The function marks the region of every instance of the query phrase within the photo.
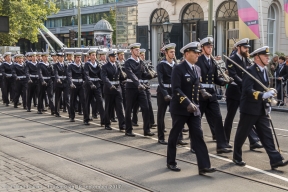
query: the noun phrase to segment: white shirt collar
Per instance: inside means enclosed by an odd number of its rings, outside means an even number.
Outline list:
[[[132,56],[128,59],[131,59],[138,63],[140,62],[140,59],[138,57],[136,61]]]
[[[175,63],[172,59],[172,63],[170,63],[166,60],[162,60],[161,62],[163,62],[167,64],[172,67],[173,67]]]
[[[93,65],[92,61],[88,61],[91,66],[95,68],[97,67],[97,62],[95,60]]]
[[[78,67],[80,67],[81,66],[81,62],[78,66],[75,62],[70,63]]]

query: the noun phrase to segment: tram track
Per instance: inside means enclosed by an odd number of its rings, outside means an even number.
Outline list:
[[[4,134],[0,133],[0,136],[4,137],[34,148],[42,151],[69,161],[90,169],[103,174],[122,181],[145,191],[154,191],[150,189],[132,181],[127,180],[123,178],[107,172],[103,170],[81,163],[68,157],[63,156],[60,154],[55,153],[43,148],[27,142],[16,139]],[[71,130],[71,129],[60,126],[54,125],[47,123],[24,117],[17,115],[4,112],[0,112],[0,114],[2,114],[29,121],[52,127],[59,129],[64,130],[68,132],[74,133],[98,139],[104,141],[123,146],[145,152],[163,157],[167,157],[164,154],[152,151],[135,146],[130,145],[122,143],[105,138],[75,130]],[[288,190],[288,187],[283,186],[253,178],[238,174],[229,172],[224,170],[217,169],[217,171],[226,174],[247,180],[258,183],[264,185],[277,188],[283,190]],[[197,165],[197,163],[180,158],[176,158],[176,160],[182,162],[193,165]],[[90,123],[96,125],[100,126],[101,125],[96,123],[92,122]],[[118,129],[111,127],[115,130],[119,130]],[[136,133],[136,135],[138,135],[143,136],[141,135]],[[74,119],[80,121],[82,120],[76,119]],[[212,155],[212,157],[214,156],[216,155]],[[222,158],[223,160],[223,157],[219,157]],[[45,113],[48,114],[50,113]],[[66,116],[61,116],[64,117]]]

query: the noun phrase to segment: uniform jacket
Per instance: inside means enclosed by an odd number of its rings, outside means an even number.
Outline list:
[[[241,69],[234,65],[231,61],[227,60],[227,63],[226,63],[230,78],[231,77],[232,77],[237,85],[231,84],[229,84],[226,90],[226,97],[229,98],[240,101],[241,97],[242,89],[242,78],[244,73]],[[242,57],[246,60],[246,66],[244,63],[239,57],[237,54],[232,55],[234,56],[229,57],[238,64],[245,69],[248,69],[246,68],[251,66],[251,65],[250,61],[246,58]]]
[[[145,67],[143,62],[139,60],[139,62],[136,61],[131,57],[125,61],[125,71],[127,75],[127,79],[130,79],[134,82],[128,82],[127,80],[126,87],[127,89],[132,88],[138,88],[139,84],[140,84],[139,80],[143,78],[152,78],[150,74],[145,71]]]
[[[174,114],[181,115],[189,116],[192,114],[187,111],[187,106],[191,103],[193,103],[197,105],[199,104],[199,99],[200,79],[201,69],[197,66],[195,64],[195,70],[196,68],[197,75],[193,72],[189,65],[186,61],[184,61],[180,64],[175,66],[172,72],[172,78],[171,76],[172,85],[172,89],[173,95],[172,99],[170,103],[170,112]]]
[[[32,75],[38,75],[37,68],[37,64],[38,66],[37,62],[33,63],[31,60],[29,63],[28,61],[25,67],[25,71],[27,79],[27,80],[31,80],[31,78],[33,79],[37,79],[39,78],[31,77],[29,76]]]
[[[100,80],[96,81],[91,81],[90,78],[97,78],[101,79],[101,69],[97,61],[94,62],[96,62],[96,66],[92,66],[94,65],[90,62],[92,61],[89,61],[85,63],[84,66],[85,80],[85,84],[88,84],[90,86],[94,84],[97,88],[100,87]]]
[[[108,62],[108,63],[102,66],[102,69],[101,74],[102,80],[104,84],[104,94],[117,94],[117,92],[121,92],[121,86],[117,86],[120,84],[121,76],[121,72],[118,65],[116,65],[116,70],[110,62]],[[118,85],[114,85],[117,89],[110,90],[110,89],[112,86],[111,81],[119,81],[119,83]]]
[[[55,83],[56,87],[66,87],[68,83],[67,78],[67,64],[63,63],[61,67],[61,64],[58,62],[53,66],[55,78]],[[61,85],[61,83],[57,83],[58,79],[60,79],[62,83]],[[66,76],[66,78],[60,78],[60,76]]]
[[[67,72],[67,77],[69,85],[77,83],[76,84],[78,83],[76,82],[72,82],[72,79],[82,79],[84,81],[85,79],[84,70],[81,64],[79,66],[73,62],[68,65]]]
[[[25,69],[25,65],[24,63],[21,65],[17,63],[14,63],[12,66],[12,76],[14,79],[15,80],[16,80],[18,76],[24,76],[26,77]],[[26,81],[26,78],[21,78],[21,81],[24,80]]]
[[[267,102],[262,99],[264,91],[265,91],[263,87],[261,86],[247,74],[243,74],[242,85],[242,92],[240,104],[240,112],[242,113],[254,115],[263,115],[265,114],[265,110],[268,106],[267,107]],[[268,74],[266,70],[263,71],[266,75],[267,82],[264,81],[264,76],[261,71],[257,64],[255,64],[250,67],[247,70],[249,73],[260,81],[267,87],[269,87],[269,83]]]
[[[157,66],[158,81],[159,85],[157,88],[157,92],[161,92],[162,93],[164,97],[168,95],[172,96],[171,93],[171,87],[165,87],[164,84],[170,84],[171,86],[171,81],[172,71],[175,66],[176,66],[176,62],[172,67],[166,60],[162,60]]]
[[[206,84],[216,84],[221,86],[225,85],[225,84],[222,79],[218,77],[218,73],[216,64],[214,60],[211,60],[210,65],[212,66],[209,66],[208,62],[204,54],[199,57],[197,62],[196,65],[200,67],[201,71],[201,83]],[[206,88],[206,91],[210,93],[213,96],[208,99],[211,101],[217,100],[216,93],[215,89],[211,88]],[[200,94],[200,99],[201,101],[205,101],[205,99]]]
[[[288,79],[288,67],[285,63],[284,65],[281,69],[281,66],[283,65],[279,64],[276,69],[275,71],[276,75],[276,77],[283,77],[284,79],[284,81]],[[277,82],[280,82],[280,80],[277,80]]]
[[[6,76],[6,74],[12,74],[12,63],[9,64],[8,62],[4,61],[1,66],[1,71],[3,76]]]
[[[42,83],[46,80],[46,81],[51,79],[52,76],[54,76],[54,73],[52,65],[47,63],[47,66],[45,63],[41,62],[40,61],[37,65],[37,67],[38,77],[41,83]],[[50,79],[46,79],[44,81],[43,77],[50,77]]]

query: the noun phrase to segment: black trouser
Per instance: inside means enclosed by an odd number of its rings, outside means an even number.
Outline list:
[[[79,99],[79,102],[81,102],[81,105],[84,106],[84,92],[83,83],[74,82],[74,86],[75,84],[76,88],[71,88],[70,91],[70,110],[69,117],[73,119],[75,118],[75,102],[78,95]]]
[[[92,114],[93,116],[97,116],[97,110],[98,112],[97,108],[98,106],[96,104],[96,100],[97,99],[93,98],[92,97],[91,102]],[[101,95],[102,100],[103,100],[102,96],[102,92]],[[89,107],[90,109],[90,106]]]
[[[104,94],[105,96],[105,116],[104,120],[105,122],[105,126],[109,126],[111,124],[110,122],[111,116],[110,118],[111,112],[112,109],[113,113],[115,108],[116,112],[116,116],[117,114],[119,128],[124,128],[125,124],[125,120],[123,110],[123,101],[121,92],[116,93],[118,94]]]
[[[54,113],[53,95],[53,84],[52,80],[46,80],[44,81],[48,84],[46,85],[42,85],[41,81],[38,81],[38,103],[37,108],[40,113],[44,108],[43,101],[46,96],[46,92],[47,93],[49,106],[52,114],[53,113]]]
[[[225,136],[226,134],[227,141],[229,144],[231,132],[233,125],[233,121],[240,104],[240,102],[239,100],[229,99],[231,98],[226,98],[227,109],[227,113],[224,124]],[[249,133],[248,137],[250,144],[253,144],[259,141],[259,138],[257,134],[254,126],[253,126],[250,133]]]
[[[122,93],[123,103],[124,109],[125,111],[126,105],[126,82],[121,82],[120,86],[121,86]]]
[[[37,93],[38,85],[38,80],[33,78],[30,79],[34,82],[31,83],[28,83],[27,86],[27,110],[30,110],[31,108],[32,99],[35,100],[32,98],[36,97]],[[35,101],[33,101],[34,103],[35,106]]]
[[[36,89],[34,94],[32,98],[33,98],[33,103],[35,107],[37,104],[37,84],[39,83],[36,83]],[[31,102],[30,101],[30,103],[31,103]]]
[[[235,137],[234,146],[234,150],[233,157],[235,160],[242,161],[242,147],[254,124],[255,126],[260,140],[268,155],[270,160],[270,164],[273,164],[283,160],[283,158],[281,154],[275,149],[275,146],[272,132],[272,128],[270,124],[269,116],[265,115],[259,115],[259,116],[241,113],[240,114],[240,119]]]
[[[149,89],[145,89],[146,94],[149,108],[149,124],[151,125],[155,124],[154,114],[152,104],[151,98],[151,94]],[[139,103],[135,103],[134,108],[133,106],[133,111],[132,122],[136,124],[137,124],[138,120],[138,116],[139,108]]]
[[[169,135],[167,151],[167,164],[172,165],[176,165],[176,147],[178,139],[179,134],[181,133],[185,123],[187,123],[193,144],[197,159],[198,168],[201,169],[206,168],[210,168],[211,166],[207,148],[203,136],[203,132],[201,128],[201,117],[199,116],[195,116],[192,114],[189,116],[185,116],[181,115],[171,114],[173,127],[172,128]]]
[[[209,111],[211,110],[206,110],[205,112],[205,116],[210,129],[211,133],[213,137],[216,135],[215,132],[215,128],[213,120],[213,116],[211,112]]]
[[[200,106],[201,116],[207,111],[209,111],[209,115],[210,113],[212,120],[213,118],[213,123],[215,126],[215,132],[217,145],[217,149],[224,148],[226,148],[228,144],[226,138],[221,115],[219,104],[217,101],[218,100],[211,101],[208,100],[204,101],[200,101]]]
[[[140,91],[136,88],[128,88],[130,89],[126,89],[126,104],[125,115],[126,131],[127,133],[131,133],[133,129],[132,127],[131,114],[133,106],[138,102],[140,106],[142,111],[143,123],[143,128],[145,133],[150,132],[149,121],[150,121],[149,114],[149,107],[147,99],[146,92],[144,91]]]
[[[11,99],[11,101],[12,101],[14,97],[14,90],[13,85],[14,87],[14,81],[12,77],[4,77],[3,80],[3,90],[2,88],[3,92],[3,99],[4,103],[9,104]],[[10,93],[10,101],[8,97],[8,96]]]
[[[26,96],[27,86],[27,82],[26,77],[25,79],[17,80],[15,82],[15,93],[13,101],[14,101],[14,106],[16,107],[19,102],[19,98],[21,95],[22,99],[23,107],[26,108]]]
[[[278,80],[276,81],[277,89],[277,100],[280,101],[284,102],[285,87],[286,84],[282,84],[282,81]]]
[[[55,113],[56,115],[60,115],[60,106],[61,102],[59,101],[64,100],[62,101],[63,105],[63,106],[67,107],[68,113],[69,115],[70,113],[70,109],[69,92],[69,88],[67,84],[69,83],[64,82],[64,79],[62,82],[63,85],[61,86],[56,86],[55,84]],[[62,95],[63,95],[63,99],[62,99]]]
[[[100,114],[101,122],[102,125],[104,121],[104,114],[103,101],[101,87],[98,87],[92,90],[89,84],[85,84],[85,91],[84,95],[85,99],[85,103],[84,104],[85,106],[83,110],[84,114],[84,121],[89,122],[90,116],[90,106],[92,103],[92,101],[96,99],[96,102],[95,101],[94,104],[97,103],[98,110]],[[93,112],[93,105],[92,107],[92,114]]]

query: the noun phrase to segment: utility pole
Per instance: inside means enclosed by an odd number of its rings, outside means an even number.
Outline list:
[[[81,48],[81,13],[80,4],[80,0],[78,0],[78,44],[77,42],[79,48],[80,46]]]
[[[212,18],[213,12],[213,0],[209,0],[208,13],[208,36],[212,36],[211,37],[214,35],[212,33],[213,29],[212,31],[213,27],[213,22]]]

